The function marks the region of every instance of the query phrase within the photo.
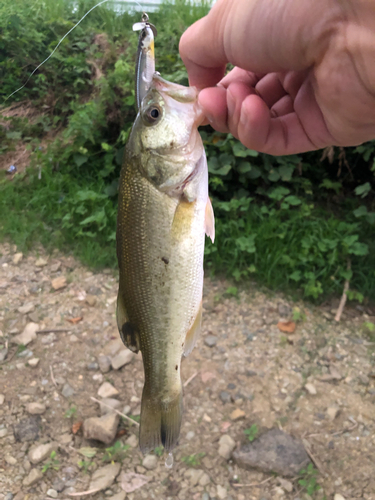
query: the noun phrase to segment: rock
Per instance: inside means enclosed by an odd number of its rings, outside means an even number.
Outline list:
[[[62,479],[58,478],[56,478],[52,484],[53,488],[54,489],[58,492],[62,492],[63,491],[65,487],[65,483]]]
[[[83,434],[86,439],[94,439],[102,442],[106,444],[110,444],[113,440],[115,438],[119,421],[119,415],[115,413],[109,413],[101,417],[93,417],[85,420],[83,424]]]
[[[40,416],[34,416],[21,420],[14,428],[14,434],[16,441],[24,442],[29,441],[34,441],[39,438],[40,423],[41,419]]]
[[[203,470],[199,469],[195,469],[191,468],[193,469],[189,469],[185,472],[184,476],[189,479],[190,486],[193,487],[197,485],[202,476],[204,472]]]
[[[360,374],[358,378],[360,383],[365,386],[369,385],[369,383],[370,381],[368,376],[363,374]]]
[[[108,382],[104,382],[100,387],[97,394],[101,397],[104,398],[111,398],[112,396],[116,396],[120,393],[119,392],[115,387]]]
[[[330,365],[330,373],[332,377],[333,380],[341,380],[343,377],[339,371],[334,365]]]
[[[131,406],[129,405],[125,405],[122,411],[122,413],[126,414],[124,415],[129,415],[131,412]]]
[[[6,348],[0,350],[0,362],[3,362],[6,358],[8,354],[8,349]]]
[[[340,410],[339,408],[335,406],[330,406],[332,407],[328,407],[327,412],[327,414],[329,418],[331,421],[335,420],[335,419],[338,415]]]
[[[17,459],[12,456],[8,454],[6,455],[5,456],[5,461],[7,464],[12,466],[13,465],[17,464]]]
[[[97,301],[97,298],[93,295],[89,295],[91,294],[87,295],[86,294],[86,299],[85,299],[87,304],[92,307],[96,305]]]
[[[28,345],[29,343],[37,338],[36,331],[40,330],[39,329],[39,325],[35,323],[32,322],[27,324],[22,333],[13,337],[12,341],[20,345]]]
[[[37,267],[45,267],[47,264],[48,263],[47,260],[41,257],[36,260],[35,265]]]
[[[310,383],[307,383],[304,387],[307,392],[311,395],[316,395],[317,393],[317,391],[314,385]]]
[[[235,421],[245,417],[245,412],[239,408],[235,409],[230,415],[231,420]]]
[[[226,391],[221,391],[219,396],[221,400],[224,404],[227,403],[231,402],[231,394]]]
[[[121,465],[118,463],[112,463],[96,470],[92,476],[88,490],[93,490],[97,491],[104,490],[110,487],[113,483],[120,471]]]
[[[137,447],[138,445],[138,439],[136,435],[132,434],[126,439],[125,443],[133,448]]]
[[[293,490],[293,484],[289,481],[285,479],[281,478],[278,478],[279,481],[281,486],[286,492],[291,493]]]
[[[99,369],[99,367],[98,363],[94,362],[87,364],[87,370],[91,371],[95,371]]]
[[[203,486],[203,487],[207,486],[210,482],[211,480],[208,474],[204,472],[200,478],[199,481],[199,485]]]
[[[52,498],[58,498],[58,493],[54,488],[53,490],[52,488],[47,490],[47,495]]]
[[[57,277],[52,280],[51,281],[51,285],[54,290],[58,290],[63,288],[66,287],[67,283],[66,279],[64,276],[61,276]]]
[[[111,496],[107,499],[109,500],[125,500],[126,498],[126,492],[124,491],[122,491],[116,494],[117,495]]]
[[[0,406],[4,403],[5,399],[5,395],[4,394],[0,394]]]
[[[221,485],[217,485],[217,495],[220,500],[225,500],[227,497],[227,492],[226,488],[222,487]]]
[[[128,349],[122,349],[114,358],[113,357],[111,362],[113,370],[117,370],[131,362],[134,356],[134,353]]]
[[[33,311],[35,307],[35,305],[31,302],[27,302],[22,306],[17,309],[19,313],[23,314],[27,314]]]
[[[23,480],[22,484],[27,487],[31,486],[35,484],[43,478],[43,474],[41,471],[41,470],[35,468],[31,470],[27,477]]]
[[[50,442],[45,444],[33,446],[29,451],[28,454],[28,458],[31,463],[35,465],[50,457],[52,451],[53,451],[57,450],[58,444],[54,442]]]
[[[233,457],[238,466],[248,470],[255,469],[268,473],[274,472],[283,476],[294,476],[298,475],[300,470],[306,468],[310,461],[302,442],[295,438],[278,429],[271,429],[252,442],[248,442],[241,446],[240,450],[234,452]]]
[[[18,265],[20,261],[21,261],[23,257],[23,253],[21,252],[14,254],[12,260],[12,261],[14,265]]]
[[[235,449],[236,445],[235,441],[229,435],[225,434],[220,438],[219,443],[219,449],[218,451],[219,455],[227,460],[229,460],[234,449]]]
[[[121,410],[120,409],[122,405],[123,404],[119,401],[115,399],[111,398],[104,398],[100,403],[100,411],[102,416],[107,414],[109,413],[113,413],[113,409]]]
[[[336,494],[335,493],[334,498],[333,500],[345,500],[345,498],[340,494]]]
[[[62,389],[62,395],[66,398],[68,398],[74,395],[75,392],[73,388],[67,383],[65,383]]]
[[[13,494],[9,492],[9,493],[6,494],[4,498],[4,500],[14,500],[14,498]]]
[[[218,338],[216,336],[209,334],[204,337],[204,341],[205,345],[211,348],[215,346],[216,346]]]
[[[186,435],[186,439],[189,440],[193,439],[195,436],[195,432],[193,431],[189,431]]]
[[[8,428],[1,428],[0,431],[0,438],[2,438],[6,436],[8,432],[7,429]]]
[[[40,359],[38,358],[33,358],[29,360],[28,359],[27,364],[31,367],[36,367],[39,363]]]
[[[100,369],[102,373],[107,373],[111,368],[111,359],[107,356],[103,354],[100,354],[98,357],[98,364]]]
[[[51,273],[52,271],[53,273],[59,271],[61,267],[61,263],[62,262],[58,261],[56,262],[50,266]]]
[[[46,406],[42,403],[34,402],[32,402],[27,405],[26,410],[29,414],[35,415],[39,415],[43,414],[46,410]]]
[[[157,459],[156,455],[146,455],[143,460],[142,463],[143,467],[144,467],[148,470],[152,470],[156,468],[158,464],[158,457]]]

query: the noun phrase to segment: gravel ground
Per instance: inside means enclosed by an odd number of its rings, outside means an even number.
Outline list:
[[[222,280],[205,279],[203,332],[195,349],[182,365],[185,410],[179,445],[174,452],[174,466],[169,470],[165,465],[165,456],[142,456],[137,445],[137,426],[111,412],[103,419],[91,420],[102,415],[97,400],[114,393],[108,403],[136,420],[139,414],[143,377],[141,357],[125,351],[118,337],[115,319],[117,276],[110,270],[94,274],[72,258],[56,252],[49,256],[41,248],[25,257],[8,244],[0,246],[0,500],[41,500],[49,498],[70,499],[74,493],[102,489],[81,498],[122,500],[154,499],[227,500],[316,499],[375,499],[375,347],[362,332],[363,322],[374,321],[375,312],[367,307],[347,308],[339,325],[333,321],[335,302],[318,308],[306,303],[293,303],[282,295],[262,292],[252,283],[232,298],[226,292],[230,284]],[[255,440],[270,428],[281,429],[302,442],[318,471],[311,475],[289,477],[268,473],[261,463],[258,470],[246,470],[238,466],[230,455],[233,449],[249,441],[243,430],[253,428]],[[297,307],[300,317],[294,333],[281,333],[279,321],[295,319]],[[322,488],[316,491],[314,477]],[[300,479],[307,479],[307,485],[299,484]],[[93,435],[103,441],[87,439]]]

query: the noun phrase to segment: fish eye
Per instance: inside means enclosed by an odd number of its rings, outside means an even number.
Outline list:
[[[149,125],[153,125],[157,123],[160,119],[162,115],[162,111],[160,107],[155,105],[153,105],[146,109],[146,110],[143,115],[144,121]]]

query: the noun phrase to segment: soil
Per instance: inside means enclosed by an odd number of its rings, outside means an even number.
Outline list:
[[[345,310],[340,323],[336,323],[330,306],[316,307],[306,303],[293,303],[281,294],[264,293],[251,283],[234,298],[226,294],[229,284],[224,280],[205,279],[203,332],[196,347],[182,365],[185,410],[179,445],[174,452],[174,465],[172,469],[165,468],[165,457],[158,457],[156,467],[149,470],[142,465],[143,458],[136,444],[137,428],[122,419],[115,440],[132,445],[123,456],[113,456],[113,462],[121,464],[121,473],[105,490],[81,498],[125,498],[121,485],[122,473],[136,473],[146,477],[149,481],[125,496],[129,499],[257,500],[286,499],[375,499],[375,346],[363,333],[363,323],[373,320],[363,308]],[[98,365],[98,357],[101,353],[111,356],[118,341],[115,312],[118,277],[111,269],[93,273],[70,256],[55,253],[48,255],[41,249],[21,258],[15,256],[17,249],[3,243],[0,247],[0,352],[7,347],[8,351],[0,367],[0,500],[38,500],[50,498],[70,499],[72,493],[87,491],[94,472],[105,465],[110,445],[84,440],[80,422],[100,415],[99,405],[89,397],[99,398],[98,389],[104,381],[110,382],[119,392],[117,397],[130,415],[139,416],[143,376],[141,356],[137,355],[123,368],[102,373]],[[321,488],[318,492],[310,480],[310,497],[300,481],[302,476],[287,479],[255,470],[245,470],[218,454],[220,437],[224,434],[231,436],[239,446],[248,439],[243,431],[256,424],[257,432],[276,427],[302,440],[319,471],[315,477]],[[42,403],[38,434],[29,441],[17,441],[13,430],[23,419],[30,419],[29,403]],[[56,455],[34,465],[29,462],[29,448],[52,441],[56,443]],[[13,341],[29,322],[38,323],[38,334],[22,351]],[[279,320],[293,320],[293,309],[295,318],[300,316],[294,333],[281,333]],[[85,458],[77,451],[88,446],[96,450],[94,458]],[[58,277],[66,277],[66,286],[55,290],[51,281]],[[31,486],[26,486],[25,479],[36,468],[38,477]],[[31,359],[40,359],[35,367],[28,365]],[[200,483],[193,478],[206,474]]]

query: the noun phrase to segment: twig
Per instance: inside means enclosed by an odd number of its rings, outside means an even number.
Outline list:
[[[95,493],[101,490],[97,488],[96,489],[88,490],[89,491],[79,492],[67,493],[68,496],[75,497],[90,495]]]
[[[184,388],[186,388],[189,383],[197,376],[198,372],[195,372],[192,376],[187,379],[187,380],[183,385]]]
[[[232,483],[232,486],[235,487],[258,487],[268,482],[273,479],[274,479],[274,476],[271,476],[261,482],[257,483],[242,484],[240,483]]]
[[[358,428],[358,422],[355,421],[354,425],[352,427],[346,428],[340,431],[336,432],[330,435],[333,435],[331,436],[340,435],[346,432],[350,432],[356,428],[357,426]]]
[[[333,436],[340,435],[346,432],[350,432],[355,429],[358,425],[358,422],[354,421],[354,425],[352,427],[341,429],[343,430],[332,433],[326,433],[326,432],[303,435],[303,438],[317,437],[319,436],[328,435],[329,437]]]
[[[51,379],[56,388],[58,387],[54,376],[53,371],[52,365],[50,365],[50,369]]]
[[[45,330],[37,330],[36,333],[39,334],[59,333],[62,333],[71,331],[73,329],[49,329]]]
[[[335,318],[334,318],[336,322],[339,322],[347,300],[347,293],[349,289],[349,279],[346,279],[345,282],[342,296],[340,302],[339,306],[336,313]],[[350,271],[351,267],[351,262],[349,259],[347,265],[347,270]]]
[[[317,468],[322,475],[324,475],[324,473],[320,460],[319,460],[313,455],[311,450],[310,445],[306,439],[305,439],[302,441],[307,454],[308,454],[311,460]]]
[[[91,401],[92,400],[109,408],[119,415],[127,420],[133,424],[139,427],[140,425],[140,424],[126,415],[116,409],[113,408],[109,405],[93,397],[91,397]]]
[[[18,345],[17,347],[11,355],[11,356],[6,357],[3,361],[0,361],[0,365],[5,364],[9,362],[13,359],[16,354],[18,350]]]

